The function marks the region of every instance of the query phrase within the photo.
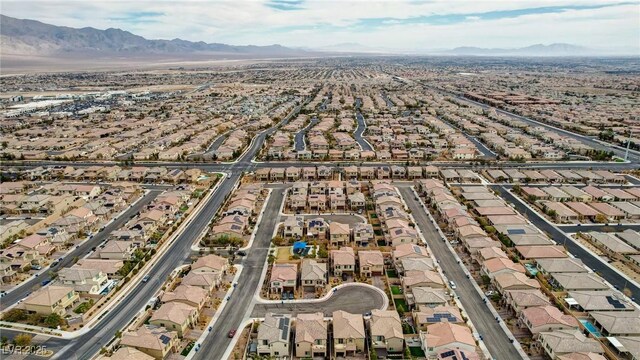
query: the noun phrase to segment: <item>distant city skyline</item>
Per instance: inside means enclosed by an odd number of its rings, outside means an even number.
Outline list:
[[[2,13],[9,16],[36,20],[55,25],[75,27],[118,28],[151,39],[179,39],[240,45],[260,45],[279,44],[292,47],[318,48],[347,43],[358,44],[375,50],[386,49],[390,51],[419,51],[470,46],[489,48],[515,48],[535,44],[568,43],[595,49],[611,50],[623,53],[640,55],[640,2],[636,1],[431,1],[322,1],[300,0],[232,1],[129,1],[3,1]]]

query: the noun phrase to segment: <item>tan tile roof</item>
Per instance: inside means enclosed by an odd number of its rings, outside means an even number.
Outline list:
[[[402,324],[397,311],[393,310],[385,310],[373,309],[371,317],[371,336],[383,336],[387,339],[396,338],[403,338]]]
[[[175,302],[169,302],[161,305],[159,309],[155,311],[150,319],[151,321],[156,320],[167,320],[177,324],[184,324],[189,318],[198,311],[195,307],[183,303]]]
[[[173,331],[169,331],[162,327],[149,327],[143,326],[136,331],[124,333],[121,341],[121,345],[158,350],[163,350],[165,346],[160,338],[164,335],[171,339],[176,338],[177,333]]]
[[[461,343],[476,347],[475,346],[476,344],[470,329],[465,326],[451,323],[444,322],[428,325],[426,337],[427,346],[437,348],[435,347],[447,346],[448,344]]]
[[[69,292],[73,292],[75,290],[71,287],[63,286],[57,286],[51,285],[40,289],[35,292],[25,299],[25,303],[36,305],[50,306],[54,304],[64,297],[66,297]]]
[[[365,333],[364,324],[362,315],[348,313],[342,310],[333,312],[333,324],[334,338],[365,338]]]
[[[328,324],[325,320],[322,312],[316,312],[318,313],[304,314],[298,314],[296,318],[296,330],[295,334],[296,338],[296,342],[306,342],[313,343],[317,340],[327,340],[328,336],[327,332]]]

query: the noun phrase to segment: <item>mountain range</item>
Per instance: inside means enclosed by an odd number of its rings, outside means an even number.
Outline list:
[[[89,59],[94,66],[130,61],[141,63],[151,59],[158,63],[193,61],[301,57],[336,55],[381,55],[386,54],[411,55],[470,56],[587,56],[610,55],[605,52],[571,44],[557,43],[548,45],[538,44],[514,49],[498,48],[460,47],[453,49],[394,50],[348,42],[318,47],[292,48],[279,45],[259,46],[250,45],[240,46],[219,43],[193,42],[180,39],[166,40],[151,40],[124,30],[111,28],[102,31],[91,27],[79,28],[52,25],[33,20],[18,19],[0,14],[0,38],[2,45],[0,49],[5,69],[16,66],[21,67],[31,64],[47,67],[69,65],[73,62],[88,64]]]
[[[111,28],[105,30],[101,30],[90,27],[76,28],[46,24],[35,20],[18,19],[0,14],[0,34],[2,42],[1,54],[19,55],[55,56],[83,55],[116,55],[120,56],[153,55],[218,54],[236,57],[299,56],[306,54],[305,50],[288,48],[280,45],[260,46],[237,46],[218,43],[193,42],[179,39],[167,40],[150,40],[123,30]]]
[[[548,45],[538,44],[525,47],[509,49],[499,48],[460,47],[446,51],[443,53],[454,55],[492,56],[578,56],[597,55],[598,51],[588,48],[580,46],[562,43],[556,43]]]

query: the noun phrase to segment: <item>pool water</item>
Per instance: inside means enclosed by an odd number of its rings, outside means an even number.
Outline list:
[[[602,335],[595,326],[596,325],[592,324],[589,320],[584,319],[580,319],[580,321],[584,326],[593,336],[598,337],[596,338],[602,337]]]

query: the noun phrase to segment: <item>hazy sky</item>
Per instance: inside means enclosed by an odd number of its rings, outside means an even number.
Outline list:
[[[429,1],[403,0],[369,1],[359,0],[326,1],[304,0],[172,1],[29,1],[3,0],[1,12],[9,16],[39,20],[48,23],[73,27],[118,28],[152,39],[168,39],[179,38],[196,41],[265,45],[278,43],[286,46],[317,47],[343,43],[357,43],[367,46],[402,50],[451,48],[461,46],[498,47],[520,47],[538,43],[568,43],[603,49],[624,49],[640,55],[640,1],[594,1],[590,0],[568,1],[533,1],[433,0]]]

